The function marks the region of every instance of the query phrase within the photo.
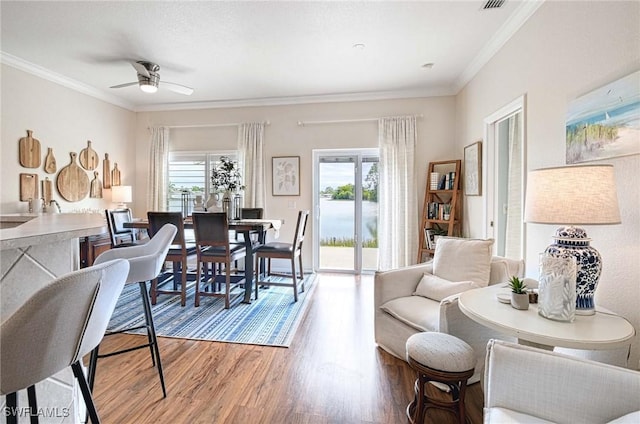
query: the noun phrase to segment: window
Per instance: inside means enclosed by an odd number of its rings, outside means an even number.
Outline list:
[[[211,170],[219,161],[222,156],[226,156],[235,161],[238,157],[237,151],[218,151],[216,152],[172,152],[169,154],[168,177],[168,211],[182,211],[182,200],[184,192],[188,192],[191,200],[197,195],[202,195],[205,202],[212,189],[210,179]]]

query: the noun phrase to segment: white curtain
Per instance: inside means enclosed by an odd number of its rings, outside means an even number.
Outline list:
[[[243,173],[245,189],[243,199],[244,207],[260,208],[264,208],[265,204],[266,191],[265,180],[265,167],[263,150],[264,138],[264,123],[244,123],[239,126],[238,135],[239,166]]]
[[[152,130],[149,160],[149,173],[147,193],[147,211],[165,211],[167,207],[167,192],[169,143],[169,128],[165,127],[153,127]]]
[[[415,178],[414,173],[414,155],[417,136],[416,117],[390,117],[380,119],[378,123],[379,131],[380,164],[379,169],[379,225],[378,229],[379,269],[386,270],[406,266],[414,263],[417,252],[418,236],[417,238],[418,223],[416,205]]]
[[[508,199],[505,232],[505,257],[516,259],[521,259],[523,254],[521,250],[522,200],[522,145],[520,123],[520,113],[510,117],[508,121],[509,127],[509,148],[508,185],[507,189],[508,195]]]

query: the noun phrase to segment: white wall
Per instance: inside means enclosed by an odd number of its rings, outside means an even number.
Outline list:
[[[424,115],[418,121],[418,142],[416,158],[416,170],[418,174],[417,197],[420,208],[426,183],[426,170],[429,161],[450,159],[454,156],[455,136],[454,132],[455,100],[452,96],[410,99],[360,102],[309,104],[298,105],[195,110],[139,113],[138,119],[136,151],[136,190],[145,190],[148,168],[148,149],[150,138],[148,127],[156,125],[186,125],[270,121],[265,130],[265,145],[264,152],[267,162],[267,197],[265,211],[266,216],[286,219],[280,236],[286,240],[293,237],[294,225],[299,209],[312,208],[312,149],[363,148],[378,147],[378,132],[377,121],[367,122],[298,126],[297,121],[340,120],[405,115]],[[237,129],[233,127],[215,128],[174,129],[170,131],[171,150],[235,149],[237,144]],[[301,195],[289,197],[271,196],[271,160],[272,156],[301,156]],[[304,267],[311,268],[313,236],[305,240]],[[136,213],[145,212],[144,196],[139,196],[135,206]]]
[[[59,171],[70,163],[70,152],[78,153],[87,146],[87,140],[92,140],[92,147],[98,154],[101,160],[97,170],[102,181],[102,160],[107,152],[113,165],[116,161],[121,171],[122,185],[133,184],[134,180],[135,154],[134,137],[136,113],[117,107],[8,66],[2,65],[1,92],[2,118],[0,159],[2,164],[0,174],[0,213],[28,212],[28,203],[19,201],[19,173],[37,173],[40,182],[47,176],[53,183],[53,198],[59,202],[63,212],[87,209],[102,209],[112,206],[110,190],[104,190],[102,199],[86,198],[77,202],[67,202],[57,192],[55,178]],[[33,130],[33,137],[41,142],[42,165],[39,169],[24,168],[19,164],[18,153],[19,139],[27,136],[26,129]],[[56,174],[46,174],[43,169],[48,146],[52,148],[57,164]],[[87,172],[89,179],[93,180],[93,172]]]
[[[526,94],[526,120],[527,166],[529,170],[565,164],[565,115],[569,101],[592,90],[640,69],[640,2],[552,2],[546,1],[521,29],[457,96],[457,149],[483,137],[483,119],[522,94]],[[637,186],[640,176],[640,155],[603,160],[615,166],[622,225],[585,227],[603,258],[604,268],[596,294],[596,303],[625,316],[640,332],[640,202],[640,191]],[[526,249],[527,275],[537,277],[538,253],[551,243],[556,226],[526,224]],[[471,237],[483,237],[482,197],[466,197],[465,217]],[[629,365],[637,368],[640,348],[637,335]]]

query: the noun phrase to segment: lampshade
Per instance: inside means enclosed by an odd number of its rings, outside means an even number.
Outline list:
[[[112,202],[124,205],[126,203],[132,203],[132,186],[125,186],[119,185],[121,186],[111,186],[112,192]]]
[[[572,166],[540,169],[529,172],[527,182],[524,220],[529,223],[578,225],[615,224],[621,223],[616,190],[613,165],[587,165],[585,166]]]
[[[575,258],[576,273],[575,277],[575,315],[591,315],[595,313],[594,295],[602,269],[602,259],[598,251],[592,246],[585,230],[574,226],[579,225],[617,224],[621,223],[614,176],[613,165],[586,165],[540,169],[529,172],[527,183],[524,220],[529,223],[550,224],[559,224],[564,226],[557,228],[553,243],[545,249],[544,255],[554,258]],[[565,305],[569,291],[566,285],[552,290],[554,295],[549,298],[553,307]],[[557,275],[557,269],[553,268],[550,273]],[[553,299],[560,294],[563,299]]]

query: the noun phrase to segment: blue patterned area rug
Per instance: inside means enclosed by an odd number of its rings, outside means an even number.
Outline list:
[[[243,296],[238,296],[232,300],[230,309],[224,309],[224,298],[200,297],[200,307],[194,307],[195,286],[191,281],[187,290],[186,307],[180,307],[180,296],[168,295],[158,295],[157,305],[152,306],[157,336],[189,339],[285,347],[290,345],[295,333],[305,314],[315,287],[316,274],[305,274],[305,292],[299,293],[298,302],[293,302],[293,289],[289,287],[270,286],[259,290],[258,300],[253,300],[251,304],[240,303]],[[119,299],[108,327],[108,331],[115,331],[143,324],[144,319],[138,284],[127,284]],[[146,334],[146,330],[142,329],[130,332],[136,334]],[[239,288],[232,291],[232,298],[234,293],[244,293],[244,289]],[[274,280],[287,278],[271,276]]]

